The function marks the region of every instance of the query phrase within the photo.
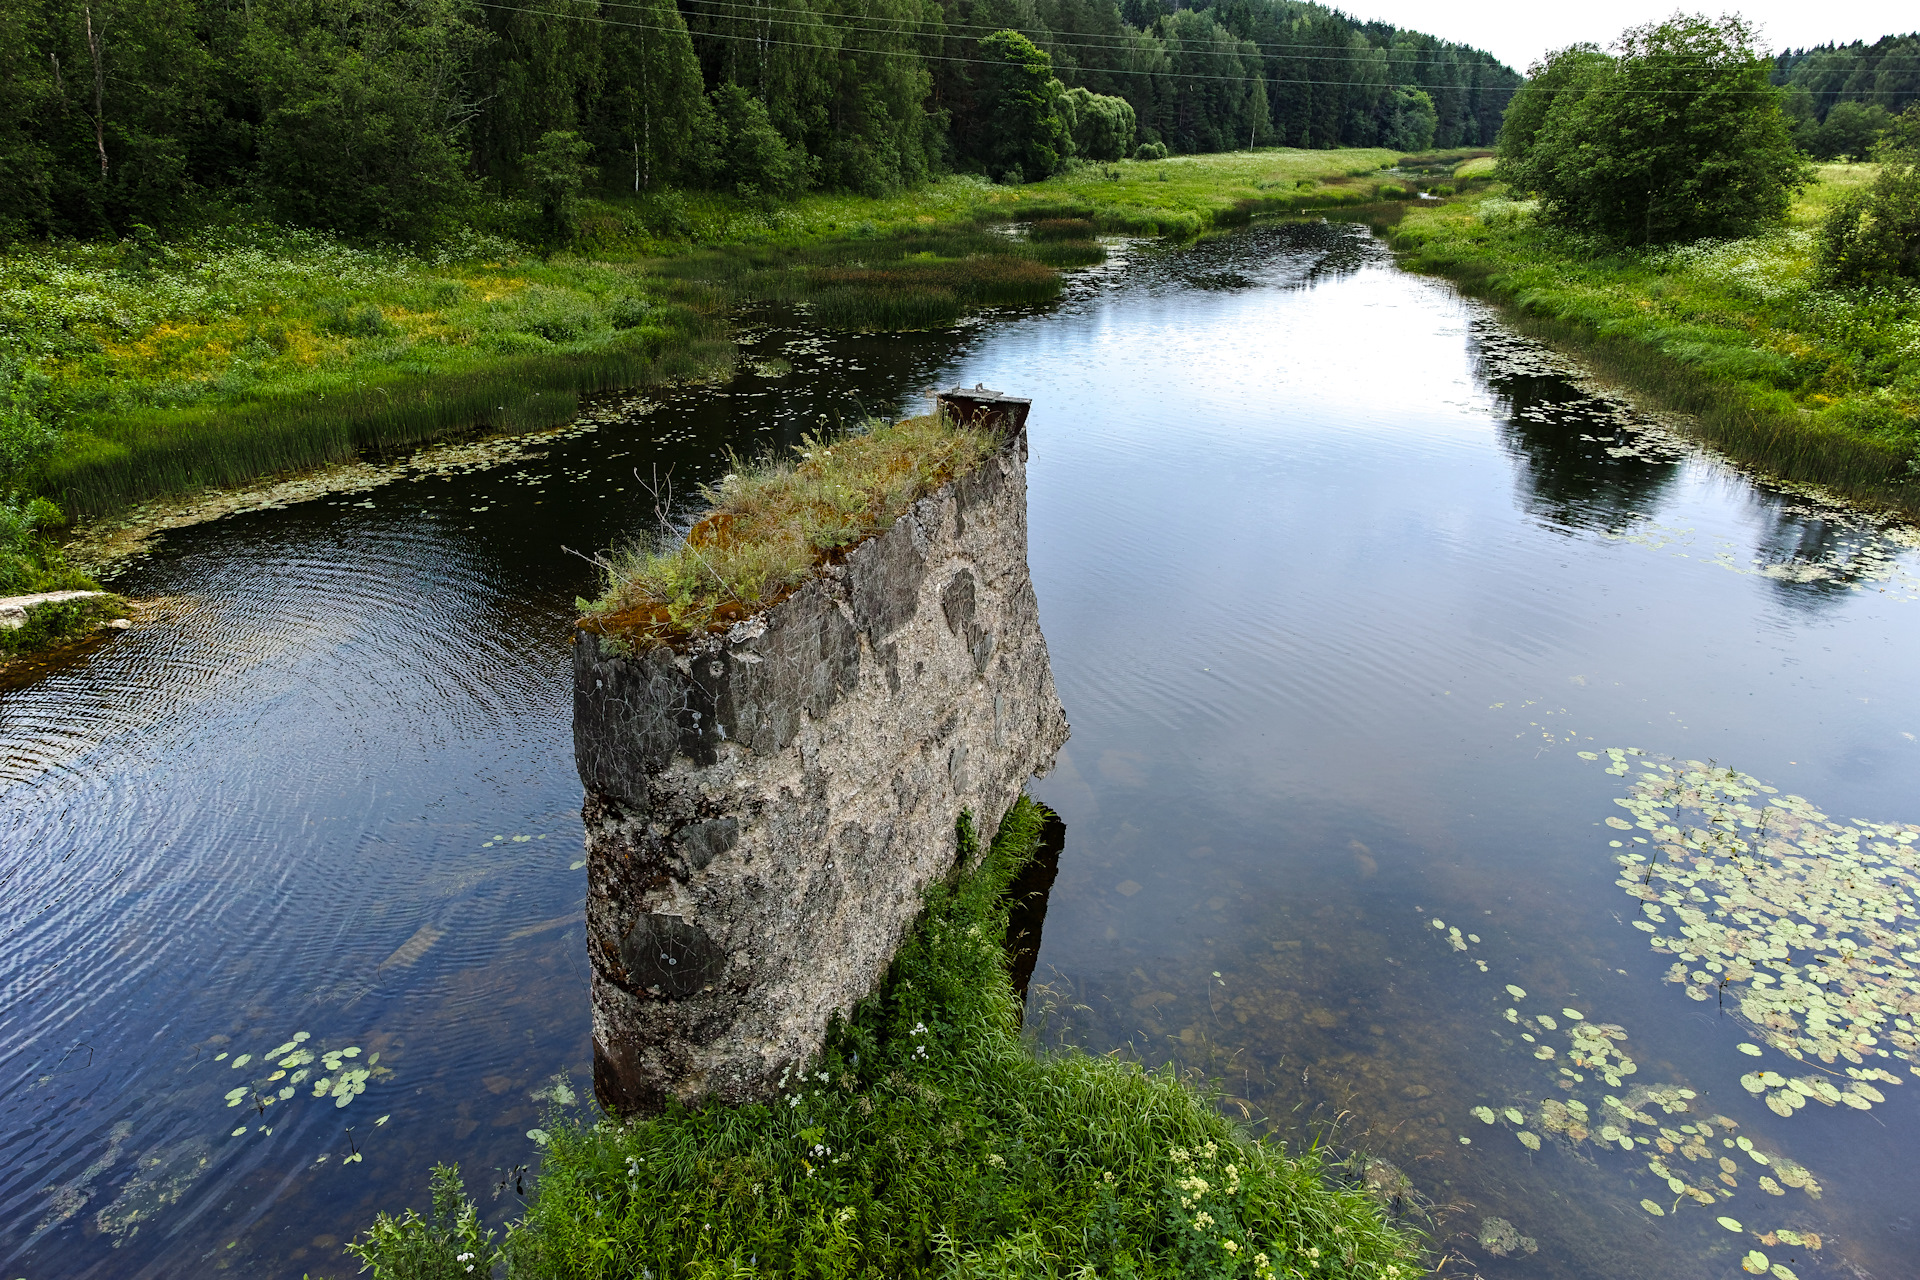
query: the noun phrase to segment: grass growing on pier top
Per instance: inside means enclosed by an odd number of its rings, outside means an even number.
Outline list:
[[[1021,1007],[1007,976],[1007,889],[1035,847],[1045,811],[1024,797],[1008,815],[985,858],[954,887],[938,886],[877,994],[831,1030],[824,1054],[766,1104],[681,1110],[644,1122],[553,1123],[533,1203],[506,1236],[504,1256],[515,1279],[640,1277],[1138,1277],[1391,1280],[1423,1273],[1414,1238],[1386,1223],[1363,1193],[1328,1185],[1312,1152],[1296,1157],[1233,1126],[1201,1095],[1171,1076],[1110,1057],[1038,1052],[1020,1037]],[[445,1274],[428,1264],[463,1252],[483,1276],[502,1254],[475,1229],[460,1231],[457,1198],[445,1193],[439,1242],[417,1218],[411,1228],[388,1217],[354,1248],[378,1280]],[[973,835],[962,821],[961,852],[972,863]]]
[[[991,431],[958,425],[942,414],[907,419],[870,422],[864,430],[836,437],[807,437],[790,455],[740,463],[716,486],[700,491],[711,508],[687,530],[643,538],[599,560],[607,580],[603,598],[585,607],[584,627],[612,638],[667,637],[723,628],[774,603],[798,586],[818,565],[889,527],[914,501],[972,468],[999,445]]]

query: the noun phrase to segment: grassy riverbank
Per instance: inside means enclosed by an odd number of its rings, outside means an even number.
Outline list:
[[[1270,209],[1364,202],[1375,195],[1366,174],[1393,158],[1392,152],[1272,150],[1087,167],[1047,182],[1008,188],[956,176],[890,199],[816,194],[779,207],[708,194],[587,203],[571,251],[550,253],[474,229],[426,254],[355,246],[319,234],[261,227],[213,228],[184,239],[19,246],[0,255],[0,465],[31,456],[52,430],[58,440],[12,476],[77,519],[107,513],[149,497],[243,484],[255,478],[467,432],[534,429],[568,420],[583,393],[724,372],[732,359],[726,308],[753,296],[811,303],[820,323],[870,329],[942,325],[979,306],[1047,301],[1058,293],[1057,268],[1099,261],[1098,229],[1193,234]],[[1028,244],[982,229],[987,223],[1036,219],[1068,220],[1073,234]],[[510,208],[490,211],[486,225],[519,226]]]
[[[1870,503],[1920,514],[1920,286],[1842,289],[1821,283],[1814,264],[1816,226],[1829,208],[1873,176],[1871,165],[1827,165],[1795,201],[1786,226],[1758,236],[1656,249],[1625,249],[1535,223],[1531,206],[1509,200],[1498,187],[1436,207],[1411,208],[1389,235],[1405,266],[1450,277],[1468,292],[1504,303],[1520,327],[1577,352],[1595,367],[1659,404],[1694,416],[1700,436],[1736,459],[1787,480],[1816,483]]]
[[[1078,1052],[1040,1053],[1019,1037],[1020,1006],[1006,974],[1007,889],[1036,845],[1044,811],[1024,798],[1008,816],[984,860],[954,888],[938,888],[879,991],[832,1031],[824,1055],[766,1105],[673,1112],[648,1122],[554,1122],[532,1204],[499,1249],[468,1219],[444,1174],[438,1222],[384,1218],[355,1246],[378,1280],[459,1274],[469,1260],[485,1275],[502,1259],[517,1280],[551,1277],[944,1277],[1077,1276],[1409,1279],[1422,1271],[1416,1239],[1386,1223],[1365,1194],[1329,1185],[1314,1152],[1293,1156],[1230,1125],[1204,1098],[1168,1075]],[[974,852],[963,824],[962,853]]]

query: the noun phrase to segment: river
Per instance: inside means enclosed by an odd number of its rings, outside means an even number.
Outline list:
[[[882,338],[816,333],[788,312],[753,320],[741,375],[724,388],[682,388],[589,420],[499,465],[413,470],[387,486],[174,531],[111,585],[171,602],[167,623],[125,634],[63,672],[0,698],[0,1254],[5,1277],[348,1276],[339,1248],[380,1209],[423,1203],[427,1167],[456,1160],[493,1219],[511,1215],[547,1109],[590,1080],[579,786],[571,764],[568,623],[595,573],[581,557],[651,523],[654,480],[670,468],[677,493],[834,416],[914,410],[934,385],[979,382],[1031,398],[1031,567],[1073,740],[1036,793],[1067,828],[1028,1007],[1037,1036],[1192,1069],[1220,1082],[1223,1105],[1297,1144],[1318,1135],[1373,1155],[1460,1276],[1732,1277],[1755,1249],[1792,1276],[1920,1274],[1909,1158],[1920,1138],[1911,1020],[1920,806],[1920,683],[1900,676],[1920,649],[1920,542],[1909,529],[1754,481],[1569,379],[1566,367],[1442,284],[1401,273],[1361,227],[1271,223],[1185,249],[1127,243],[1050,309],[1001,313],[954,331]],[[1818,935],[1880,930],[1810,1004],[1795,985],[1820,946],[1780,902],[1819,902]],[[1748,860],[1675,869],[1661,842],[1754,837]],[[348,1085],[324,1097],[245,1068],[288,1053]],[[1753,992],[1788,991],[1759,1027]]]

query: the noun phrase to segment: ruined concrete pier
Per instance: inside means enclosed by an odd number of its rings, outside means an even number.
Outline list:
[[[622,655],[585,630],[575,640],[575,742],[585,801],[596,1088],[604,1104],[626,1113],[655,1111],[669,1099],[740,1102],[769,1096],[782,1073],[819,1049],[830,1018],[876,988],[933,880],[954,871],[956,818],[965,809],[990,834],[1029,778],[1048,769],[1069,731],[1054,688],[1027,565],[1024,401],[1005,417],[1002,447],[972,471],[921,499],[886,532],[865,542],[782,602],[718,635]]]

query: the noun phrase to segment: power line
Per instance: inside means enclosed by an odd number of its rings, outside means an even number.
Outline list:
[[[845,15],[823,14],[804,7],[725,0],[678,0],[678,4],[726,10],[745,10],[754,17],[733,17],[735,21],[761,20],[807,26],[818,25],[877,32],[895,32],[934,36],[955,32],[967,39],[966,32],[995,32],[1006,28],[983,24],[943,22],[937,30],[903,23],[872,24],[869,18],[856,23],[843,20]],[[1096,51],[1127,51],[1138,47],[1128,36],[1080,32],[1050,32],[1043,38],[1049,46]],[[1260,51],[1263,56],[1281,56],[1303,50],[1333,50],[1347,55],[1356,52],[1351,44],[1265,44],[1233,34],[1226,26],[1215,24],[1227,37]],[[1443,58],[1413,58],[1396,53],[1396,47],[1367,44],[1364,51],[1384,54],[1396,64],[1450,61]],[[1486,66],[1511,71],[1485,51],[1423,35],[1425,39],[1478,56]],[[759,19],[762,11],[807,15],[805,19]],[[643,9],[648,6],[614,0],[601,0],[605,7]],[[1335,61],[1338,56],[1304,57],[1310,61]],[[1230,53],[1239,57],[1239,51],[1199,50],[1203,53]]]
[[[906,49],[867,48],[841,45],[830,48],[814,42],[779,39],[769,36],[707,31],[698,34],[703,39],[727,40],[763,47],[781,47],[823,52],[862,54],[881,57],[904,57],[917,61],[967,65],[1002,66],[1002,60],[965,57]],[[1146,75],[1170,79],[1243,83],[1258,80],[1267,85],[1376,89],[1392,88],[1394,81],[1365,79],[1333,80],[1271,76],[1258,72],[1230,75],[1147,68],[1135,70],[1107,70],[1113,75]],[[590,23],[596,25],[694,36],[686,27],[625,21],[592,14],[575,13],[507,4],[494,0],[473,0],[479,8]],[[1691,95],[1698,89],[1599,89],[1578,90],[1584,93],[1642,96]],[[1457,84],[1425,83],[1411,86],[1424,90],[1440,89],[1512,91],[1526,87],[1469,83]],[[1720,92],[1744,95],[1775,94],[1781,90],[1770,83],[1766,88],[1749,90],[1729,89]],[[1901,90],[1872,90],[1865,93],[1899,97]],[[817,25],[826,30],[846,30],[824,20]],[[611,7],[642,8],[632,4],[616,4]]]
[[[803,6],[736,0],[675,0],[680,7],[733,12],[700,14],[710,20],[763,23],[804,28],[819,28],[875,34],[896,34],[919,38],[935,38],[958,33],[964,40],[966,32],[993,32],[1006,29],[985,24],[941,22],[936,28],[910,22],[885,22],[862,16],[823,13]],[[1358,51],[1350,44],[1265,44],[1237,36],[1224,26],[1215,25],[1229,39],[1257,50],[1264,57],[1293,57],[1301,61],[1343,61],[1342,56],[1360,52],[1382,55],[1390,69],[1413,65],[1460,64],[1459,58],[1407,56],[1392,45],[1369,45]],[[1043,41],[1048,47],[1093,53],[1132,52],[1140,48],[1127,35],[1048,32]],[[1511,71],[1483,50],[1421,33],[1411,33],[1434,43],[1478,57],[1481,67]],[[1187,56],[1244,57],[1245,49],[1183,49]],[[603,8],[647,11],[651,7],[628,0],[594,0]],[[1720,64],[1705,62],[1669,63],[1665,65],[1681,69],[1720,70]],[[720,39],[731,38],[718,31],[689,32],[700,36]],[[1483,85],[1437,85],[1432,88],[1507,87]],[[1290,83],[1366,83],[1359,81],[1286,81]],[[1776,63],[1781,55],[1761,56],[1758,61]],[[1309,50],[1333,50],[1333,54],[1317,55],[1301,52]],[[1108,67],[1113,74],[1140,74]],[[793,18],[762,16],[793,13]]]

